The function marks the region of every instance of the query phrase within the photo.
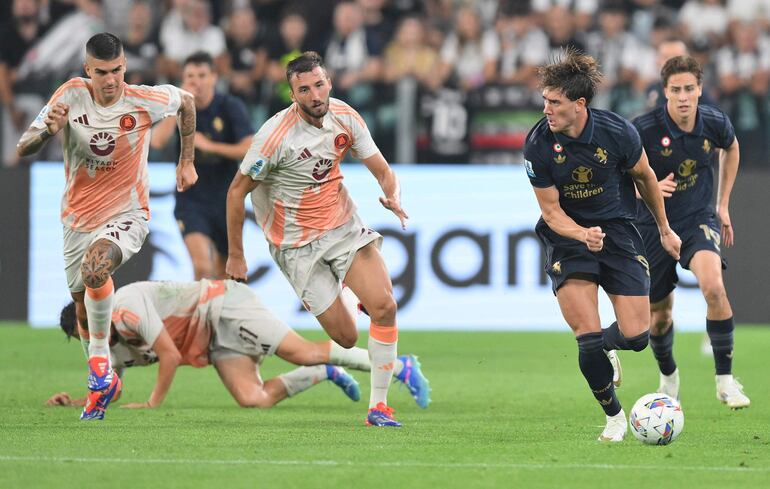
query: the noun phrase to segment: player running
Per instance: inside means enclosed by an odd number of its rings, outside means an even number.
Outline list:
[[[189,365],[198,368],[213,364],[225,386],[239,405],[245,407],[269,408],[287,397],[293,396],[324,380],[329,380],[341,388],[354,401],[361,399],[358,383],[341,366],[370,371],[368,352],[359,348],[344,349],[332,341],[311,342],[301,337],[267,309],[249,287],[231,280],[219,281],[202,280],[197,282],[137,282],[116,290],[110,342],[114,367],[122,378],[124,368],[159,363],[157,381],[147,402],[123,405],[129,408],[158,408],[166,397],[178,366]],[[274,354],[291,363],[304,366],[263,382],[258,370],[264,358]],[[397,358],[394,367],[396,379],[410,387],[415,357],[408,355]],[[61,327],[69,337],[78,337],[72,303],[62,310]],[[74,403],[66,393],[59,393],[49,398],[48,405],[69,405]]]
[[[681,241],[668,225],[662,197],[636,131],[630,123],[612,112],[588,108],[601,79],[596,59],[568,49],[560,60],[539,69],[545,115],[528,134],[524,151],[526,169],[542,212],[536,231],[546,250],[546,268],[564,318],[574,332],[578,344],[580,369],[596,399],[605,411],[606,424],[599,441],[619,442],[624,439],[628,425],[613,384],[613,366],[604,350],[642,350],[647,346],[649,333],[649,276],[642,240],[632,223],[635,216],[634,182],[655,218],[663,249],[678,259]],[[603,331],[598,312],[598,289],[600,285],[611,299],[617,321]]]
[[[195,110],[192,96],[170,85],[154,86],[127,85],[124,81],[126,62],[121,41],[110,33],[99,33],[90,38],[86,45],[85,71],[89,78],[73,78],[59,87],[17,144],[17,151],[22,157],[36,153],[47,140],[61,131],[62,137],[66,183],[61,208],[61,218],[64,230],[64,260],[68,286],[75,303],[81,341],[88,357],[88,400],[81,415],[81,420],[102,419],[109,402],[120,390],[120,378],[113,374],[108,343],[109,331],[114,299],[112,273],[139,251],[148,233],[149,207],[149,188],[147,162],[151,126],[165,117],[177,115],[182,141],[177,174],[177,190],[184,191],[198,180],[193,164],[193,137],[195,130]]]
[[[263,230],[273,258],[305,306],[317,319],[332,339],[344,347],[354,347],[358,337],[354,319],[341,300],[340,293],[343,280],[358,297],[371,318],[368,347],[371,364],[371,393],[366,425],[400,427],[387,403],[387,394],[396,356],[397,331],[396,320],[397,305],[392,293],[392,284],[379,249],[383,236],[366,227],[356,213],[355,205],[342,182],[340,164],[349,150],[366,165],[377,180],[385,195],[379,202],[397,216],[404,228],[408,216],[401,206],[398,180],[374,142],[364,121],[356,111],[342,101],[329,97],[332,85],[319,54],[306,52],[288,64],[286,74],[294,103],[268,120],[256,134],[228,192],[227,209],[229,253],[226,269],[228,276],[237,280],[246,280],[247,267],[243,251],[244,198],[250,193],[257,223]],[[415,397],[421,407],[428,407],[429,386],[416,361],[412,366]]]
[[[673,292],[678,281],[676,270],[677,262],[694,273],[707,304],[706,328],[711,344],[716,370],[716,398],[733,409],[748,407],[751,401],[743,392],[743,387],[732,375],[734,317],[722,279],[722,270],[727,265],[721,257],[720,240],[727,248],[735,242],[729,211],[729,200],[738,169],[740,156],[739,147],[732,124],[727,115],[714,106],[700,104],[703,72],[696,60],[688,56],[678,56],[668,60],[660,70],[667,104],[634,120],[665,199],[665,207],[673,230],[683,238],[682,254],[677,261],[664,251],[657,240],[652,217],[644,206],[639,206],[637,223],[645,244],[651,277],[651,327],[650,344],[660,369],[659,391],[678,399],[680,385],[678,368],[673,357]],[[718,194],[716,212],[713,203],[713,166],[718,158],[719,162]]]

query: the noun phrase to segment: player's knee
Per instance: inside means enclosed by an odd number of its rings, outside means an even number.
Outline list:
[[[702,291],[705,299],[708,305],[713,306],[718,306],[722,304],[727,299],[726,292],[722,283],[718,282],[719,283],[709,284],[702,287]]]
[[[673,318],[671,310],[663,310],[659,311],[653,311],[651,315],[651,331],[654,335],[659,336],[665,334],[673,322]]]
[[[110,277],[110,270],[109,266],[92,266],[92,264],[86,264],[85,259],[81,269],[81,274],[84,285],[89,288],[93,289],[97,289],[105,285]]]
[[[627,343],[632,350],[638,352],[643,351],[647,346],[649,342],[649,331],[646,331],[638,335],[627,339]]]
[[[119,256],[120,251],[118,247],[111,243],[102,241],[88,249],[81,263],[80,270],[84,285],[89,288],[95,289],[101,287],[107,282],[111,275],[111,271],[121,262]]]
[[[372,306],[366,305],[367,310],[372,321],[378,324],[394,324],[397,310],[397,304],[391,293],[375,302]]]
[[[270,397],[266,395],[252,395],[250,396],[240,395],[236,396],[236,400],[239,406],[243,408],[251,408],[266,409],[272,407],[276,402]]]
[[[354,329],[351,331],[338,332],[332,339],[338,344],[344,348],[347,349],[351,348],[355,346],[358,340],[358,331]]]

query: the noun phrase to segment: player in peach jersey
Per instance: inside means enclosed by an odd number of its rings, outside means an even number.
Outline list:
[[[89,78],[74,78],[60,86],[18,143],[17,150],[22,157],[36,153],[48,139],[61,131],[63,136],[66,184],[62,202],[62,221],[64,228],[64,260],[69,289],[75,302],[81,338],[89,360],[88,401],[81,416],[81,420],[102,419],[110,400],[120,389],[120,378],[114,375],[110,363],[108,339],[114,292],[111,274],[139,250],[148,234],[149,206],[147,163],[151,126],[164,117],[178,115],[182,144],[177,172],[177,188],[183,191],[195,183],[197,177],[193,164],[195,112],[193,96],[170,85],[152,87],[127,85],[124,81],[126,63],[121,41],[110,33],[99,33],[90,38],[86,45],[85,71]]]
[[[306,52],[288,64],[286,74],[294,103],[268,120],[256,134],[228,193],[227,214],[229,254],[225,270],[229,277],[243,281],[248,277],[243,250],[244,198],[250,193],[258,225],[263,229],[274,259],[307,309],[313,314],[334,341],[347,348],[354,347],[358,337],[354,318],[340,296],[342,280],[356,294],[371,318],[368,347],[371,364],[371,395],[366,425],[400,426],[387,403],[387,392],[396,359],[397,326],[396,319],[397,305],[392,293],[392,284],[379,248],[383,236],[366,227],[356,213],[354,204],[343,184],[340,164],[349,149],[363,162],[378,181],[385,195],[379,202],[397,216],[404,228],[408,216],[401,206],[398,180],[374,142],[362,117],[344,102],[330,98],[331,84],[320,56],[314,52]],[[428,407],[429,386],[414,357],[399,357],[409,365],[401,374],[420,407]]]
[[[110,340],[114,367],[121,378],[125,368],[159,363],[156,384],[147,402],[125,404],[129,408],[156,408],[164,401],[178,366],[185,365],[200,367],[213,363],[223,383],[241,407],[268,408],[325,380],[329,380],[342,389],[354,402],[360,399],[360,390],[357,382],[340,366],[346,366],[357,370],[370,371],[368,352],[359,348],[344,349],[330,340],[311,342],[301,337],[268,310],[248,286],[231,280],[219,281],[202,280],[195,282],[140,282],[127,285],[116,291],[112,333]],[[258,371],[263,359],[274,354],[291,363],[304,366],[263,382]],[[62,329],[70,337],[77,337],[78,333],[75,323],[74,303],[63,308],[60,321]],[[86,399],[71,399],[67,393],[57,393],[47,401],[47,405],[82,405]],[[398,361],[395,370],[400,373],[406,366]]]

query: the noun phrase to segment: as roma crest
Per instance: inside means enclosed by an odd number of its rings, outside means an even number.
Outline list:
[[[349,145],[350,139],[348,135],[344,133],[340,133],[335,137],[334,142],[335,147],[340,150],[345,148]]]
[[[133,130],[136,126],[136,119],[130,114],[124,114],[120,119],[120,126],[122,130],[127,131]]]

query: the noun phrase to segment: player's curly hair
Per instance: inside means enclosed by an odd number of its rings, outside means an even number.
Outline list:
[[[660,72],[662,84],[665,88],[667,86],[669,78],[674,75],[682,73],[691,73],[696,77],[698,85],[702,85],[703,71],[699,63],[692,57],[688,55],[678,56],[668,59],[664,64]]]
[[[60,319],[59,323],[61,328],[68,338],[78,338],[80,337],[76,334],[77,322],[76,310],[74,301],[66,305],[62,310],[60,314]]]
[[[584,98],[587,105],[591,102],[603,77],[596,59],[572,47],[562,50],[548,65],[542,66],[537,70],[541,89],[558,90],[572,101]]]
[[[325,67],[323,59],[320,54],[314,51],[306,51],[288,63],[286,70],[286,79],[290,84],[292,76],[301,73],[311,72],[314,68],[319,66],[325,70]]]

